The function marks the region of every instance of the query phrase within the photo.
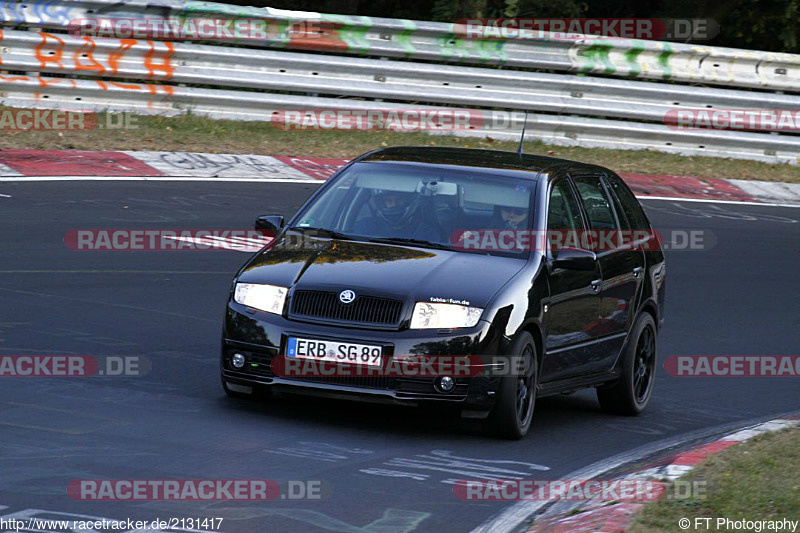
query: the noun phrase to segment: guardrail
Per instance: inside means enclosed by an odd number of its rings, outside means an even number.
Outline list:
[[[707,130],[674,130],[664,124],[666,113],[678,109],[800,109],[800,96],[782,92],[800,92],[800,56],[636,40],[558,39],[487,41],[460,38],[453,24],[304,13],[182,0],[49,0],[36,2],[0,2],[0,20],[6,27],[0,36],[0,103],[11,106],[122,111],[171,115],[186,113],[240,120],[269,120],[281,109],[470,109],[489,114],[498,109],[529,110],[527,137],[552,144],[629,149],[650,149],[680,154],[732,157],[796,164],[800,155],[800,139],[794,131],[777,133]],[[204,16],[270,19],[276,31],[265,40],[205,44],[124,39],[74,37],[65,33],[71,22],[94,17],[187,19]],[[500,129],[488,124],[455,134],[518,138],[522,120],[513,120]],[[292,33],[292,23],[316,20],[316,33]]]

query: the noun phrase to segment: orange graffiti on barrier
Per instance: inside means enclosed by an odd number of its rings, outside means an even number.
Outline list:
[[[129,51],[133,46],[137,44],[137,41],[132,39],[120,39],[120,45],[116,50],[109,53],[108,63],[109,63],[111,73],[114,74],[118,73],[119,67],[119,59],[123,57],[127,51]]]
[[[153,95],[158,94],[160,88],[162,92],[167,95],[174,95],[174,89],[172,86],[148,84],[133,84],[109,81],[108,84],[120,89],[138,91],[146,91]],[[104,85],[104,90],[108,90],[108,87]]]
[[[48,63],[55,63],[58,69],[62,69],[64,68],[61,62],[63,54],[63,50],[65,43],[63,39],[55,35],[44,32],[40,33],[42,41],[35,49],[36,58],[40,61],[40,67],[43,71],[48,68]],[[54,48],[49,47],[47,43],[52,40],[58,43]]]
[[[73,89],[77,89],[77,84],[75,80],[71,79],[61,78],[52,78],[38,77],[38,81],[41,87],[45,88],[52,85],[60,85],[64,83],[68,83]]]
[[[148,92],[152,95],[157,95],[160,89],[165,95],[174,95],[174,87],[166,85],[142,84],[135,84],[110,81],[106,82],[95,79],[95,83],[104,91],[109,91],[109,85],[113,86],[114,88],[126,90],[139,91],[144,91]]]
[[[146,92],[152,95],[156,95],[160,93],[170,96],[174,95],[175,91],[173,86],[166,85],[144,84],[140,84],[93,80],[86,80],[87,83],[94,81],[102,91],[109,91],[109,84],[118,89]],[[35,76],[16,76],[0,74],[0,84],[5,83],[9,84],[23,82],[31,82],[36,83],[45,88],[52,85],[68,84],[73,89],[78,89],[77,80],[66,78],[54,78]],[[36,99],[42,98],[42,92],[37,91],[33,94]]]
[[[174,70],[171,64],[171,58],[174,53],[174,47],[173,43],[158,43],[166,46],[168,53],[156,52],[156,41],[147,41],[150,45],[150,51],[145,54],[144,64],[148,71],[148,77],[152,78],[156,77],[156,71],[163,72],[163,78],[169,79],[173,78]],[[158,57],[163,58],[163,62],[158,63],[154,61]]]
[[[139,42],[133,39],[120,39],[118,48],[108,53],[108,68],[94,57],[96,44],[92,38],[84,37],[84,43],[73,55],[74,70],[97,73],[101,75],[105,73],[119,74],[119,60]],[[144,56],[144,65],[148,72],[148,78],[171,79],[175,73],[170,59],[174,54],[174,47],[172,43],[158,43],[151,41],[146,41],[151,49]],[[62,62],[65,41],[56,35],[43,32],[39,34],[42,42],[35,47],[35,54],[42,70],[66,70]],[[167,85],[144,84],[94,80],[102,91],[108,91],[110,85],[118,89],[145,92],[154,95],[161,93],[171,96],[175,93],[174,87]],[[77,80],[66,78],[54,78],[38,76],[12,75],[0,74],[0,83],[37,82],[43,89],[49,86],[67,84],[73,89],[78,89]],[[42,97],[42,92],[36,91],[33,96],[38,100]],[[5,35],[3,29],[0,29],[0,41],[4,40]],[[157,49],[157,45],[163,45],[165,49]],[[4,64],[0,55],[0,65]]]
[[[28,81],[31,79],[27,76],[22,75],[18,76],[9,76],[0,74],[0,80],[4,83],[13,83],[23,81]]]
[[[120,89],[129,90],[140,91],[142,86],[138,85],[140,84],[109,81],[108,83],[113,86]]]
[[[91,71],[100,74],[104,73],[107,70],[95,59],[93,55],[96,44],[91,38],[85,37],[85,44],[75,52],[74,57],[75,69],[79,71]],[[84,64],[81,58],[86,58],[90,64]]]
[[[74,70],[92,72],[99,74],[109,73],[118,75],[120,61],[139,41],[132,39],[120,39],[118,48],[108,53],[108,63],[107,67],[97,60],[94,55],[96,44],[91,37],[83,37],[84,43],[72,56]],[[144,54],[143,65],[147,71],[147,77],[151,79],[172,79],[174,75],[174,70],[171,59],[174,54],[174,44],[151,41],[145,41],[150,49]],[[68,68],[62,64],[65,41],[56,35],[43,32],[39,34],[42,40],[35,50],[36,57],[40,64],[41,70],[64,70]]]

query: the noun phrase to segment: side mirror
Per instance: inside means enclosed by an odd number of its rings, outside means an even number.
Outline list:
[[[570,270],[591,271],[595,270],[597,258],[594,252],[582,249],[574,248],[564,248],[558,250],[556,255],[552,263],[553,268],[561,268]]]
[[[255,224],[255,230],[279,230],[283,227],[284,223],[284,217],[279,215],[266,215],[257,217]]]

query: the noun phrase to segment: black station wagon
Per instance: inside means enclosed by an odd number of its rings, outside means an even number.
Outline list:
[[[663,322],[665,270],[663,249],[639,202],[619,176],[605,168],[553,158],[489,150],[401,147],[375,151],[356,158],[320,187],[285,225],[282,216],[259,216],[255,227],[275,231],[275,239],[246,263],[234,278],[224,322],[221,359],[222,388],[234,398],[280,390],[415,405],[437,403],[459,409],[463,417],[481,419],[494,434],[519,439],[529,431],[536,398],[593,387],[604,410],[633,415],[645,409],[653,390],[658,332]],[[462,363],[457,372],[351,372],[355,369],[379,369],[394,361],[402,361],[406,370],[446,357]],[[288,373],[286,365],[299,361],[331,363],[339,371]],[[629,240],[609,237],[633,235]]]

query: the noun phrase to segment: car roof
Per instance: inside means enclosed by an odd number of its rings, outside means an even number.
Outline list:
[[[596,170],[602,167],[553,157],[496,150],[460,148],[454,147],[428,147],[400,146],[380,149],[365,154],[356,160],[360,162],[380,162],[411,163],[447,167],[454,166],[481,169],[495,169],[509,171],[520,177],[528,179],[536,179],[540,176],[551,176],[556,170],[564,168],[588,170]]]

